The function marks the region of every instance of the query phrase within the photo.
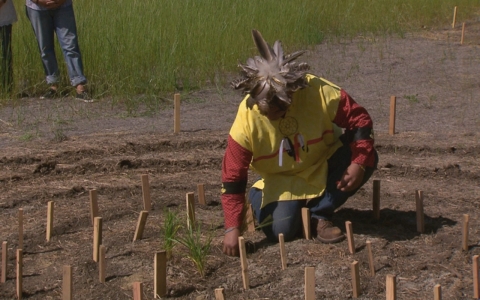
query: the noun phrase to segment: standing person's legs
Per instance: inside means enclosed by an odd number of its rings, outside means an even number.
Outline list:
[[[301,208],[305,205],[305,201],[279,201],[271,203],[262,208],[261,209],[262,197],[262,190],[255,188],[251,188],[249,192],[249,200],[253,207],[255,216],[263,231],[268,239],[273,242],[278,242],[278,234],[283,233],[285,241],[293,240],[301,228]]]
[[[46,77],[47,83],[53,85],[57,83],[58,79],[58,66],[54,46],[54,25],[51,11],[39,11],[31,9],[27,7],[26,12],[31,24],[36,37]]]
[[[83,72],[83,64],[80,50],[78,42],[76,23],[73,6],[68,6],[57,9],[53,11],[53,21],[58,40],[63,51],[64,58],[66,62],[69,76],[72,86],[84,85],[87,81]]]
[[[12,25],[0,26],[0,37],[1,51],[2,55],[0,59],[0,77],[2,89],[8,93],[10,92],[12,87],[13,81],[13,67],[12,54],[11,39]]]

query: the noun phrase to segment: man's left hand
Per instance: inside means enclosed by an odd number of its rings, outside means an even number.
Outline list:
[[[364,173],[364,168],[358,164],[354,163],[351,163],[349,167],[347,169],[342,176],[341,180],[337,183],[337,188],[342,191],[345,192],[349,192],[354,190],[358,188],[360,185],[363,179]]]

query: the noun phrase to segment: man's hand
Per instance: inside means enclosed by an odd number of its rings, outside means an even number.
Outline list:
[[[39,5],[45,7],[49,9],[55,9],[59,7],[64,4],[66,0],[38,0],[37,3]]]
[[[239,256],[239,250],[238,237],[240,236],[240,232],[238,228],[236,228],[231,231],[227,232],[224,237],[223,246],[223,250],[224,254],[231,256]]]
[[[337,183],[337,188],[342,191],[345,192],[349,192],[354,190],[359,187],[363,179],[364,173],[365,172],[363,167],[355,163],[351,163],[349,167],[347,169],[342,176],[341,180]]]

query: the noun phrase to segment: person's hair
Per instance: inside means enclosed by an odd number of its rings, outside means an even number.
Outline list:
[[[305,75],[310,67],[305,63],[297,63],[293,61],[306,51],[297,51],[288,55],[284,55],[280,40],[275,41],[273,48],[269,46],[262,36],[260,32],[256,30],[252,30],[253,39],[258,50],[261,56],[257,56],[247,59],[246,65],[239,63],[242,77],[231,82],[232,88],[241,90],[246,94],[251,95],[247,101],[247,106],[251,109],[256,103],[262,113],[267,114],[270,105],[278,101],[277,106],[287,109],[291,102],[291,95],[296,91],[307,86]]]

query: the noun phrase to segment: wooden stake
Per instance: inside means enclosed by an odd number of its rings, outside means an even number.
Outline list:
[[[143,286],[142,282],[134,282],[133,285],[133,300],[143,300]]]
[[[54,203],[53,201],[49,201],[48,203],[47,210],[47,219],[46,236],[46,240],[49,241],[50,241],[52,234],[53,225],[54,211]]]
[[[238,238],[239,243],[240,255],[242,274],[243,283],[243,287],[245,290],[249,289],[249,281],[248,266],[246,253],[245,242],[244,238],[240,235]]]
[[[452,28],[454,28],[456,23],[457,7],[456,5],[454,8],[453,20],[452,24]]]
[[[315,268],[313,267],[306,267],[305,270],[305,300],[315,300]]]
[[[215,289],[215,300],[225,300],[225,297],[224,288],[219,288]]]
[[[354,261],[351,265],[352,284],[353,290],[353,298],[357,298],[359,297],[361,293],[360,289],[360,285],[359,270],[358,261]]]
[[[395,133],[395,123],[396,105],[396,98],[395,96],[391,96],[390,101],[390,114],[389,131],[389,135],[392,135],[392,137]]]
[[[99,282],[101,283],[105,283],[106,273],[106,262],[105,258],[106,250],[104,245],[100,245],[99,252],[99,262],[98,266],[99,270]]]
[[[468,251],[469,229],[469,216],[468,214],[464,214],[462,237],[462,248],[464,251]]]
[[[19,236],[18,249],[23,249],[23,218],[23,208],[20,208],[18,211],[18,230]]]
[[[62,300],[72,300],[72,288],[73,284],[72,275],[72,267],[69,265],[64,265],[63,268],[63,274],[62,293]]]
[[[479,299],[480,298],[479,281],[479,255],[474,255],[472,259],[472,263],[473,279],[473,294],[475,299]]]
[[[16,280],[16,289],[17,297],[18,299],[22,299],[23,285],[23,250],[21,249],[17,249],[16,266],[17,275]]]
[[[375,220],[379,220],[380,218],[380,180],[373,180],[373,217]]]
[[[311,221],[310,212],[309,208],[305,207],[303,207],[301,212],[302,212],[303,231],[304,237],[305,239],[309,240],[312,238],[311,235]]]
[[[255,232],[255,223],[254,218],[253,209],[251,204],[247,204],[246,220],[247,224],[247,231],[250,232]]]
[[[281,260],[282,266],[282,270],[285,270],[287,266],[287,262],[285,246],[284,237],[283,233],[280,233],[279,236],[279,241]]]
[[[93,260],[98,263],[99,257],[99,250],[100,246],[102,243],[102,217],[95,217],[94,222],[94,228],[93,247]]]
[[[375,271],[373,255],[371,245],[371,241],[366,241],[366,244],[368,253],[369,261],[370,273],[373,278],[375,275]]]
[[[167,279],[166,281],[167,273],[167,266],[166,251],[155,252],[154,263],[154,298],[159,298],[164,297],[167,293]]]
[[[386,300],[396,300],[396,275],[388,274],[386,277]]]
[[[346,221],[345,224],[348,243],[349,252],[352,254],[355,254],[356,249],[355,249],[353,233],[352,227],[352,223],[350,221]]]
[[[91,218],[92,226],[94,226],[94,219],[99,216],[98,202],[97,195],[97,191],[94,189],[93,189],[89,191],[90,202],[90,206]]]
[[[144,209],[146,211],[150,211],[151,209],[151,199],[150,190],[149,179],[148,174],[144,174],[141,176],[142,184],[142,190]]]
[[[462,25],[462,30],[461,39],[461,43],[459,44],[463,45],[464,40],[465,28],[465,22],[463,22]]]
[[[423,191],[419,190],[415,190],[416,204],[416,217],[417,227],[417,231],[421,233],[424,233],[425,229],[424,220],[423,201]]]
[[[3,241],[2,244],[2,259],[1,272],[1,276],[0,283],[5,283],[7,278],[7,271],[8,253],[8,243],[7,241]]]
[[[204,186],[203,184],[197,184],[198,200],[199,204],[202,205],[206,205],[205,195]]]
[[[142,239],[143,234],[146,222],[148,215],[148,211],[144,210],[145,211],[141,211],[138,219],[136,229],[133,240],[134,241]]]
[[[180,132],[180,93],[179,95],[178,93],[174,95],[174,132],[175,134]]]
[[[441,290],[441,286],[440,284],[436,284],[434,287],[434,300],[441,300],[442,298]]]
[[[186,198],[187,216],[187,225],[190,229],[191,226],[192,230],[195,226],[195,204],[194,193],[190,192],[186,194]]]

